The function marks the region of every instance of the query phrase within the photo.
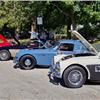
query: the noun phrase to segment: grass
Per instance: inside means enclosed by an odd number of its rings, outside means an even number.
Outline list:
[[[24,43],[29,41],[31,39],[23,39],[19,40],[21,42],[19,43]]]
[[[98,41],[93,42],[93,44],[100,44],[100,40]]]

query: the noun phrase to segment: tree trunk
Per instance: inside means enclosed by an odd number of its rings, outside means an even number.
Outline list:
[[[2,27],[1,33],[4,34],[6,33],[7,29],[7,23],[3,25],[5,26]]]
[[[36,21],[34,17],[32,20],[31,27],[31,31],[34,32],[36,31]]]
[[[74,15],[74,10],[73,5],[71,8],[70,15],[72,28],[74,30],[76,30],[76,27]]]
[[[74,10],[72,6],[70,13],[69,11],[69,19],[67,27],[68,38],[71,39],[71,32],[70,34],[69,30],[76,30],[76,26],[74,16]]]
[[[67,24],[67,29],[68,39],[71,39],[71,33],[69,32],[71,25],[71,21],[70,16]]]
[[[74,12],[72,11],[71,15],[70,13],[71,17],[70,15],[71,21],[72,29],[75,30],[76,30],[76,26],[74,16]]]

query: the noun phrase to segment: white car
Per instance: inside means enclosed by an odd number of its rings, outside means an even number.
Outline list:
[[[81,54],[67,55],[59,55],[55,56],[53,61],[54,61],[52,66],[51,69],[52,75],[55,77],[63,79],[64,82],[67,87],[74,88],[78,88],[82,86],[88,78],[88,80],[91,80],[96,81],[100,81],[100,53],[96,54],[92,53],[85,53]]]
[[[64,82],[67,87],[74,88],[78,88],[82,86],[88,78],[88,80],[91,80],[96,81],[100,81],[100,53],[97,52],[93,46],[92,48],[92,45],[88,43],[88,41],[83,38],[79,33],[75,31],[74,34],[75,32],[75,34],[81,41],[86,47],[89,50],[87,51],[89,52],[80,54],[66,55],[62,54],[54,56],[53,62],[51,68],[50,66],[50,70],[51,76],[56,77],[62,79],[63,79]]]

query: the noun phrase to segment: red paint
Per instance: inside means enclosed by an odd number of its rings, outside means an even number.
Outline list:
[[[10,46],[11,44],[4,36],[0,34],[0,38],[1,44],[0,42],[0,47],[5,46]]]

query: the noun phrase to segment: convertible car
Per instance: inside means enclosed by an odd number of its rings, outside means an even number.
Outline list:
[[[11,44],[4,36],[0,34],[0,47],[5,46],[11,46]]]
[[[54,56],[53,62],[51,67],[50,68],[50,76],[52,77],[56,77],[62,79],[67,87],[74,88],[78,88],[82,86],[86,81],[87,79],[89,80],[96,81],[100,81],[100,76],[99,78],[100,74],[100,53],[96,51],[94,47],[91,47],[93,46],[86,41],[87,40],[82,39],[84,43],[84,45],[88,48],[88,52],[86,53],[82,53],[74,54],[64,55],[66,54]]]
[[[16,37],[13,37],[13,42],[10,43],[4,36],[0,34],[0,60],[3,61],[9,60],[11,57],[15,57],[16,53],[17,52],[21,49],[30,48],[35,48],[33,49],[38,48],[39,48],[44,45],[43,44],[41,41],[37,40],[31,40],[26,43],[22,44],[20,43]]]
[[[68,56],[64,55],[59,55],[54,57],[54,61],[51,69],[52,76],[55,77],[62,79],[67,87],[73,88],[77,88],[82,87],[82,86],[86,81],[87,80],[96,81],[100,81],[100,76],[99,78],[100,74],[100,53],[96,54],[92,53],[82,53],[82,54],[66,55]],[[58,61],[56,60],[59,59]]]
[[[74,40],[70,39],[72,40],[60,40],[57,42],[56,42],[54,46],[49,48],[33,49],[28,49],[20,50],[16,55],[15,60],[14,58],[14,63],[25,69],[31,69],[35,67],[35,65],[39,65],[48,66],[52,65],[52,58],[57,54],[62,54],[60,53],[64,54],[62,53],[67,54],[71,54],[82,53],[87,52],[87,49],[80,40]]]

